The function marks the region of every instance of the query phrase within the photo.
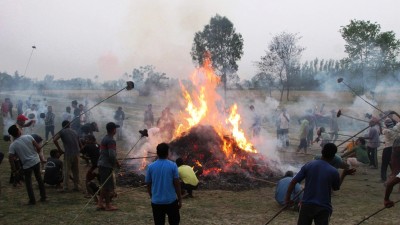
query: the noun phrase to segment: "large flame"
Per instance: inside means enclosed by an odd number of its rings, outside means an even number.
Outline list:
[[[223,152],[231,159],[236,156],[232,153],[232,139],[236,142],[239,147],[243,150],[256,153],[257,152],[246,136],[244,131],[240,128],[241,122],[241,116],[237,113],[238,107],[236,103],[230,108],[227,119],[227,114],[223,108],[224,104],[221,97],[216,90],[220,79],[214,72],[209,57],[205,59],[204,65],[193,73],[191,77],[191,85],[188,87],[181,83],[180,84],[185,102],[186,106],[185,111],[180,113],[179,117],[181,120],[175,132],[174,138],[180,136],[182,132],[188,131],[189,129],[198,124],[203,124],[212,125],[219,135],[224,141]],[[231,138],[223,138],[228,136]]]

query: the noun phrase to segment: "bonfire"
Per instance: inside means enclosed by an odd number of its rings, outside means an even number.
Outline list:
[[[191,77],[191,84],[190,89],[181,83],[182,94],[186,105],[185,110],[181,111],[176,117],[178,124],[171,142],[169,142],[172,160],[178,157],[182,157],[185,163],[193,167],[197,174],[203,181],[204,186],[209,188],[230,189],[247,189],[244,187],[254,187],[262,185],[262,179],[268,178],[273,174],[263,155],[259,154],[250,141],[249,138],[241,127],[241,117],[238,113],[238,105],[234,104],[226,111],[223,100],[216,90],[221,80],[215,74],[212,68],[210,59],[206,59],[204,65],[193,73]],[[143,182],[143,176],[130,175],[137,181]],[[123,178],[121,184],[129,184]],[[146,159],[141,163],[145,162],[149,163]]]

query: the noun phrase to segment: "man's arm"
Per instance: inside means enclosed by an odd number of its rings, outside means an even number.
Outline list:
[[[146,184],[147,188],[147,191],[151,199],[152,196],[151,187],[152,187],[152,183],[150,182]]]
[[[60,136],[61,135],[57,134],[53,137],[53,141],[58,150],[62,155],[64,152],[61,148],[58,142],[59,138],[60,140]]]
[[[33,139],[32,143],[35,148],[37,153],[40,153],[41,150],[41,146],[34,140]]]
[[[15,163],[14,161],[16,157],[15,154],[9,154],[9,161],[11,169],[11,170],[13,173],[16,172],[16,168]]]
[[[181,191],[181,187],[179,178],[174,178],[173,184],[174,183],[175,190],[178,200],[178,204],[179,210],[182,206],[182,202]]]
[[[400,183],[400,178],[396,176],[388,181],[386,185],[385,195],[384,200],[384,206],[388,208],[392,207],[394,206],[394,202],[390,200],[390,196],[393,189],[393,186],[398,183]]]
[[[298,182],[294,179],[293,178],[289,184],[285,197],[285,205],[289,206],[293,205],[293,200],[291,199],[291,195],[297,183]]]

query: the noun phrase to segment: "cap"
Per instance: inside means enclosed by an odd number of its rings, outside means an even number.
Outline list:
[[[17,121],[24,121],[29,120],[27,117],[21,114],[21,116],[20,114],[17,118]]]
[[[110,122],[106,124],[106,130],[109,131],[113,131],[111,130],[121,127],[113,122]]]

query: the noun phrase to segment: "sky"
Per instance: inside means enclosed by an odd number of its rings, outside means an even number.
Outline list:
[[[303,61],[315,59],[340,59],[346,56],[344,52],[344,42],[339,32],[341,26],[348,25],[351,19],[368,20],[381,24],[381,31],[393,30],[400,39],[400,22],[398,18],[399,0],[337,0],[333,1],[311,0],[147,0],[120,0],[116,1],[96,0],[34,0],[1,0],[0,5],[0,71],[12,74],[16,71],[21,75],[34,79],[42,79],[47,74],[52,75],[57,79],[66,79],[78,77],[94,79],[96,75],[101,80],[111,80],[120,78],[124,72],[131,74],[134,68],[149,65],[155,66],[157,72],[165,72],[169,77],[186,78],[191,74],[195,67],[191,59],[190,53],[195,33],[202,30],[216,14],[227,17],[234,25],[236,32],[242,34],[244,41],[243,56],[238,63],[239,67],[238,74],[241,79],[251,79],[258,71],[255,62],[260,60],[273,36],[282,32],[297,33],[301,38],[298,44],[306,48],[301,59]],[[31,49],[34,44],[37,49]]]

